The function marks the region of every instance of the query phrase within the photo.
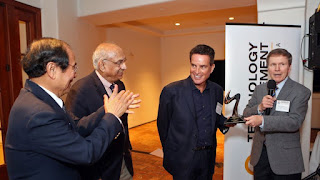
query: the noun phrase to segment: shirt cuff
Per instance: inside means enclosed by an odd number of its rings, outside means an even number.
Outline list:
[[[257,109],[258,115],[262,115],[264,113],[259,111],[259,106],[258,104]]]
[[[124,129],[125,131],[124,126],[120,118],[116,116],[116,117],[122,126],[124,132],[125,132]]]
[[[259,129],[263,129],[264,125],[264,118],[265,117],[261,116],[262,118],[262,123],[259,127],[261,128]]]

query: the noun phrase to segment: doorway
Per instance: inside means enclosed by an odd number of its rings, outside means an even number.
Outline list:
[[[9,113],[14,101],[18,95],[26,78],[22,70],[20,63],[21,58],[23,57],[26,50],[27,45],[31,43],[33,40],[41,37],[41,13],[40,9],[11,0],[0,0],[0,76],[0,146],[0,179],[8,179],[5,160],[4,147],[8,122]]]

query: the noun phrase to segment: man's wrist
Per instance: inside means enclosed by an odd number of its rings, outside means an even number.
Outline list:
[[[262,111],[261,104],[260,105],[259,103],[258,108],[259,113],[263,113],[264,111],[263,109]]]

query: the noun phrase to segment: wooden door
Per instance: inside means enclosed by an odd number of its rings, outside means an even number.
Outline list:
[[[35,39],[41,37],[41,24],[40,9],[36,8],[11,0],[0,0],[0,78],[0,137],[0,179],[8,179],[5,161],[4,147],[8,121],[9,113],[15,99],[23,86],[23,74],[20,62],[27,45]]]

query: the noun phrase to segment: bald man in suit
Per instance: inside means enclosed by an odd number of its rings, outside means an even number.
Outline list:
[[[118,91],[125,90],[125,86],[121,79],[126,68],[126,57],[122,49],[118,45],[111,43],[101,43],[94,52],[92,58],[94,70],[92,73],[76,82],[72,87],[66,101],[66,108],[78,117],[86,116],[94,112],[103,105],[102,97],[104,94],[111,95],[113,86],[117,83],[118,87]],[[131,144],[129,139],[128,122],[128,114],[126,113],[120,117],[124,127],[125,132],[120,134],[118,138],[113,140],[101,159],[96,163],[90,166],[81,167],[81,174],[83,179],[94,180],[94,179],[113,180],[130,180],[133,176],[133,167],[131,153]]]

